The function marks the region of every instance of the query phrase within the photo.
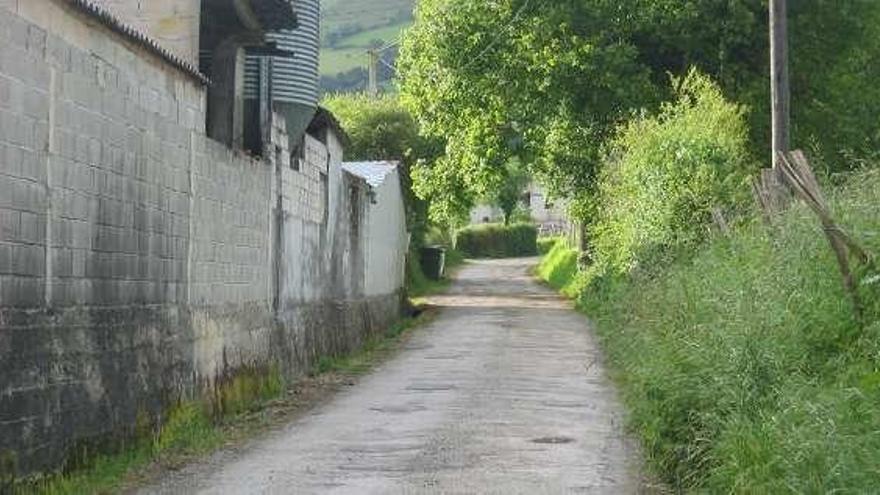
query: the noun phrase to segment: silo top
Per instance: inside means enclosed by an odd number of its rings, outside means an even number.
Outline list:
[[[279,49],[289,52],[290,56],[273,56],[270,85],[273,101],[281,103],[291,103],[317,107],[318,99],[320,32],[320,0],[293,0],[298,18],[298,28],[294,30],[284,30],[268,33],[267,39],[276,43]],[[259,56],[248,55],[245,72],[245,99],[256,99],[258,95]]]

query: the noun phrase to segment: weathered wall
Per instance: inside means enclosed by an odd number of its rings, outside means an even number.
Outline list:
[[[406,229],[405,204],[403,198],[399,173],[395,170],[388,175],[382,185],[374,190],[375,199],[367,206],[367,230],[365,235],[367,248],[366,259],[366,295],[377,296],[392,293],[400,289],[403,284],[405,272],[405,263],[408,247],[408,235]]]
[[[395,297],[367,298],[363,294],[362,239],[352,234],[349,212],[359,207],[359,184],[330,166],[326,200],[315,201],[314,186],[306,191],[292,170],[236,153],[204,136],[205,90],[200,83],[58,0],[0,0],[0,455],[14,454],[20,473],[57,466],[79,441],[129,433],[140,418],[160,418],[168,403],[197,396],[217,379],[244,367],[278,366],[291,377],[306,370],[318,355],[350,350],[368,333],[389,323],[400,311]],[[341,161],[341,146],[330,137],[331,163]],[[282,131],[276,138],[279,149],[287,147]],[[278,194],[287,198],[279,210]]]
[[[193,65],[198,67],[199,29],[201,0],[91,0],[106,8],[117,15],[139,31],[145,33],[175,54]]]

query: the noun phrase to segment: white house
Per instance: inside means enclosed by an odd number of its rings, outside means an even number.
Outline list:
[[[563,203],[549,200],[541,186],[536,183],[532,182],[522,196],[520,204],[528,210],[531,218],[538,226],[542,233],[557,234],[565,230],[567,223],[567,218]],[[471,211],[470,220],[471,225],[486,223],[496,223],[503,222],[504,214],[500,208],[486,204],[479,204]]]
[[[370,188],[369,194],[370,200],[366,208],[364,225],[365,259],[365,295],[369,297],[389,295],[398,292],[403,288],[405,273],[405,260],[409,245],[409,237],[406,226],[406,211],[398,162],[345,162],[343,166],[343,170],[364,180]]]

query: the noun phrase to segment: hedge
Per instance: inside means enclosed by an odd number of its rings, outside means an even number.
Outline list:
[[[538,255],[537,238],[537,228],[530,224],[516,224],[507,226],[500,224],[485,224],[467,227],[459,231],[456,236],[456,249],[463,253],[468,258],[496,258],[534,256]]]

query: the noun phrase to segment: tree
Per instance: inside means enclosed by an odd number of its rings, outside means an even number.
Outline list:
[[[676,93],[666,85],[670,74],[682,76],[693,66],[720,84],[725,97],[749,107],[750,151],[754,156],[769,156],[769,101],[768,14],[766,0],[500,0],[489,2],[454,0],[419,0],[415,24],[404,37],[400,62],[402,100],[428,135],[447,139],[447,158],[434,163],[418,187],[441,201],[464,194],[483,197],[504,184],[505,167],[512,157],[521,157],[553,195],[571,198],[582,218],[592,216],[601,151],[616,127],[642,108],[651,111]],[[880,1],[856,0],[849,2],[793,2],[790,14],[791,34],[793,147],[817,144],[832,168],[845,168],[840,152],[850,149],[863,153],[880,144],[880,87],[873,83],[880,70]]]
[[[536,0],[506,0],[495,2],[464,2],[453,0],[422,0],[417,9],[415,26],[407,33],[402,47],[400,64],[402,99],[429,135],[444,137],[448,141],[447,158],[434,164],[435,170],[425,175],[427,182],[419,187],[436,192],[449,183],[464,188],[468,193],[480,197],[491,196],[505,184],[507,165],[515,156],[532,165],[531,170],[548,185],[555,196],[574,196],[588,194],[594,185],[601,144],[617,123],[627,118],[631,108],[650,103],[654,93],[647,72],[636,63],[636,52],[605,26],[604,19],[613,17],[616,6],[610,2],[592,2],[591,6],[574,2],[540,2]]]
[[[529,183],[530,177],[525,167],[517,160],[511,160],[505,168],[505,176],[503,181],[499,187],[495,190],[491,200],[492,204],[501,209],[504,215],[504,221],[505,225],[509,225],[516,210],[522,201],[524,191]]]
[[[384,96],[377,98],[371,98],[362,94],[348,94],[328,96],[322,103],[337,117],[351,140],[350,144],[346,149],[346,158],[353,160],[389,160],[400,161],[402,165],[402,177],[404,181],[409,225],[415,247],[420,246],[427,227],[427,215],[428,203],[416,197],[412,189],[411,170],[416,164],[432,162],[443,154],[443,144],[441,140],[421,136],[418,131],[418,126],[410,113],[401,106],[397,98],[393,96]]]

